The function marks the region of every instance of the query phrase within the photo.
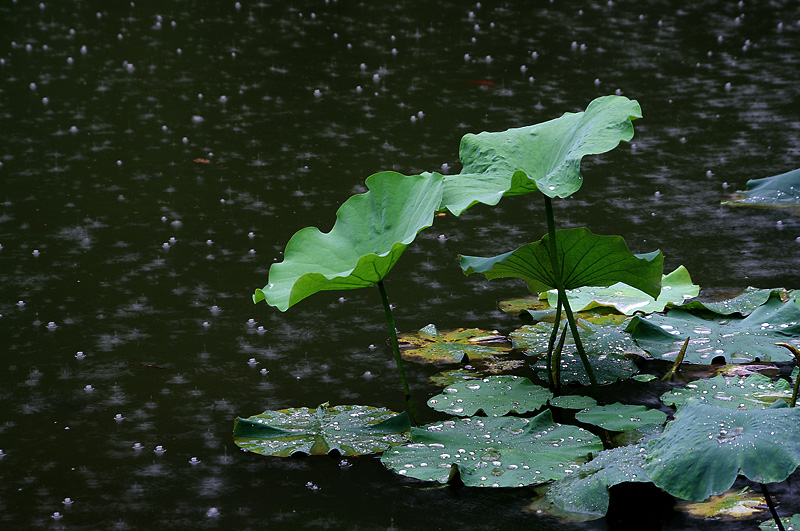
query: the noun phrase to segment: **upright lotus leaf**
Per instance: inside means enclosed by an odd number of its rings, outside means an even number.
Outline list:
[[[656,300],[639,290],[622,283],[617,283],[607,287],[594,287],[571,290],[566,293],[572,310],[584,311],[603,306],[610,306],[627,315],[632,315],[638,311],[645,314],[663,311],[668,304],[682,304],[688,299],[695,297],[699,294],[700,287],[692,283],[690,276],[684,266],[680,266],[672,272],[662,277],[661,292]],[[556,307],[558,294],[556,290],[550,290],[547,294],[548,302],[552,307]]]
[[[718,496],[713,496],[704,502],[682,502],[677,505],[677,509],[686,513],[695,518],[721,520],[748,519],[757,514],[762,513],[767,509],[765,497],[750,492],[749,486],[739,490],[733,489]]]
[[[645,444],[636,444],[603,451],[596,455],[592,461],[584,464],[574,472],[552,483],[547,489],[542,500],[535,502],[533,507],[548,512],[547,504],[553,504],[557,510],[556,514],[560,516],[568,516],[571,520],[582,521],[594,520],[604,517],[608,511],[609,503],[609,489],[617,484],[631,482],[652,482],[643,469],[646,457]]]
[[[746,184],[747,191],[737,191],[737,198],[722,203],[735,206],[746,206],[768,208],[785,208],[800,211],[800,168],[785,173],[769,177],[749,180]]]
[[[515,417],[467,417],[431,424],[421,428],[412,428],[412,444],[396,447],[383,453],[381,460],[386,467],[401,475],[428,481],[449,482],[456,471],[466,486],[496,487],[515,487],[540,483],[565,476],[585,462],[590,454],[599,452],[603,448],[600,440],[588,431],[572,426],[554,423],[550,411],[546,410],[531,419]]]
[[[779,379],[774,382],[769,377],[758,374],[753,374],[744,378],[719,375],[713,378],[697,380],[690,383],[683,389],[674,389],[664,394],[660,397],[663,404],[679,407],[686,401],[691,399],[719,407],[731,409],[763,409],[771,406],[780,399],[787,403],[791,402],[792,388],[787,380]]]
[[[314,455],[324,455],[334,451],[345,456],[379,453],[393,446],[405,443],[410,426],[409,418],[406,413],[397,413],[384,408],[356,405],[344,405],[329,407],[325,404],[315,409],[304,407],[265,412],[248,418],[236,418],[234,426],[235,443],[245,450],[259,454],[284,457],[299,453]]]
[[[352,196],[336,212],[337,219],[331,232],[323,233],[315,227],[307,227],[297,232],[288,242],[283,261],[270,266],[269,282],[264,288],[256,290],[253,299],[256,303],[263,300],[283,311],[312,294],[325,290],[353,289],[372,286],[382,280],[395,264],[405,249],[415,238],[418,232],[431,225],[440,202],[443,184],[441,174],[409,176],[387,171],[372,175],[365,182],[368,192]]]
[[[649,352],[652,357],[662,359],[675,359],[686,338],[690,338],[684,359],[686,363],[710,364],[715,357],[724,357],[726,363],[752,362],[757,358],[762,361],[790,361],[794,359],[790,352],[773,344],[777,342],[795,342],[800,344],[800,308],[792,299],[784,303],[774,296],[745,318],[727,317],[702,318],[680,309],[669,310],[665,316],[653,314],[644,318],[634,317],[626,329],[640,346]]]
[[[771,289],[761,289],[748,287],[744,293],[731,299],[715,302],[706,302],[694,300],[685,302],[680,308],[687,310],[707,310],[718,314],[727,316],[734,314],[738,314],[744,317],[749,315],[756,309],[764,304],[772,297],[782,297],[786,292],[782,288]]]
[[[660,425],[666,422],[667,415],[660,410],[650,409],[643,405],[630,405],[618,403],[602,406],[598,405],[592,406],[581,411],[576,414],[576,419],[582,422],[600,427],[606,430],[618,432],[636,430],[648,425]]]
[[[414,333],[406,333],[398,335],[399,344],[402,350],[402,356],[412,361],[427,363],[462,363],[466,358],[472,360],[494,356],[511,350],[504,337],[495,330],[490,331],[460,328],[450,331],[440,332],[432,323]]]
[[[800,430],[800,408],[778,408],[747,410],[724,409],[692,400],[680,408],[661,436],[650,441],[645,471],[656,485],[676,497],[692,501],[701,501],[730,489],[739,474],[759,483],[783,482],[800,464],[800,441],[796,435]]]
[[[446,177],[442,205],[456,215],[478,202],[495,206],[504,195],[520,195],[538,190],[550,197],[567,197],[579,189],[583,179],[580,173],[581,159],[587,155],[604,153],[613,149],[622,141],[629,141],[634,135],[632,120],[642,117],[639,104],[622,96],[605,96],[593,100],[583,113],[566,113],[559,118],[535,125],[493,133],[467,134],[462,138],[459,153],[463,168],[459,175]]]
[[[457,383],[449,386],[442,393],[429,399],[428,405],[435,410],[458,416],[474,416],[478,411],[482,411],[488,416],[501,416],[512,412],[520,414],[536,410],[544,406],[553,395],[551,391],[543,387],[535,385],[527,378],[511,375],[505,376],[493,376],[482,379]]]
[[[558,260],[565,289],[572,290],[586,286],[608,286],[620,282],[638,289],[655,298],[661,293],[661,282],[663,266],[663,256],[660,251],[639,255],[632,254],[620,236],[598,236],[583,227],[556,231],[556,240]],[[526,281],[531,293],[542,292],[557,288],[556,278],[552,270],[548,234],[539,241],[525,245],[514,251],[487,258],[468,256],[460,256],[461,266],[465,274],[482,273],[487,279],[504,278],[519,278]]]

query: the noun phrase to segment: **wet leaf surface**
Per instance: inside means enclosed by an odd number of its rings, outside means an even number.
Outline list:
[[[501,416],[512,412],[520,414],[537,410],[544,406],[553,395],[548,389],[535,385],[527,378],[516,376],[493,376],[487,378],[458,383],[448,386],[443,393],[435,396],[428,400],[428,405],[435,410],[458,416],[471,416],[481,411],[488,416]]]
[[[499,487],[514,487],[535,484],[562,477],[578,468],[587,458],[588,454],[602,450],[602,445],[597,437],[585,430],[576,427],[554,423],[549,409],[530,419],[511,417],[468,417],[430,424],[424,427],[412,429],[411,444],[396,447],[384,453],[380,459],[386,467],[401,475],[427,481],[448,482],[451,478],[451,466],[466,486]]]
[[[690,502],[680,501],[677,505],[677,509],[685,512],[695,518],[702,519],[712,519],[730,520],[740,518],[747,519],[768,510],[764,496],[753,494],[747,486],[746,488],[739,490],[732,490],[722,494],[714,496],[703,502]]]
[[[687,310],[707,310],[717,314],[726,316],[736,314],[745,317],[749,315],[757,308],[763,305],[772,297],[779,297],[784,301],[789,298],[785,291],[781,288],[771,289],[761,289],[749,287],[743,293],[730,299],[714,302],[707,302],[695,300],[685,302],[679,308]]]
[[[758,374],[754,374],[746,377],[732,377],[720,375],[713,378],[697,380],[689,383],[684,389],[674,389],[662,395],[661,399],[664,404],[678,407],[688,400],[692,399],[715,406],[730,409],[761,409],[769,407],[777,400],[781,399],[788,404],[792,395],[792,387],[786,380],[780,379],[773,382],[771,378]]]
[[[579,410],[594,406],[597,404],[596,400],[590,397],[579,395],[566,395],[555,397],[550,400],[550,404],[556,407],[567,409]]]
[[[460,328],[449,331],[440,332],[434,325],[430,324],[414,333],[407,333],[397,334],[403,358],[420,363],[461,363],[470,360],[492,357],[511,350],[504,336],[498,334],[496,330],[491,331]]]
[[[600,427],[606,430],[618,432],[640,429],[647,425],[661,425],[666,421],[667,415],[660,410],[650,409],[643,405],[630,405],[618,403],[602,406],[598,405],[592,406],[581,411],[576,414],[576,419],[582,422]]]
[[[234,443],[247,451],[264,455],[286,457],[299,453],[313,455],[324,455],[335,451],[344,456],[360,455],[383,452],[392,446],[405,443],[410,428],[409,419],[405,413],[397,413],[384,408],[356,405],[342,405],[329,407],[322,405],[315,409],[306,407],[264,412],[247,418],[237,418],[234,424]]]
[[[734,410],[721,408],[694,401],[688,401],[677,412],[673,421],[668,424],[662,435],[649,443],[645,470],[656,485],[675,497],[692,501],[700,501],[729,490],[740,473],[752,481],[764,483],[784,481],[800,464],[800,443],[796,436],[800,429],[800,408],[778,408],[747,410]]]
[[[785,173],[769,177],[749,180],[746,185],[746,191],[737,191],[737,197],[731,200],[722,203],[735,206],[747,206],[765,208],[779,208],[790,209],[800,214],[800,168]]]
[[[781,521],[786,531],[795,531],[800,530],[800,514],[795,514],[790,517],[781,518]],[[763,531],[778,531],[778,527],[774,520],[770,520],[763,522],[759,525],[759,529]]]

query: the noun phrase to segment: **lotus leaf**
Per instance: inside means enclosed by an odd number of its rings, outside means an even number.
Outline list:
[[[598,236],[583,227],[556,231],[556,242],[561,273],[565,289],[572,290],[586,286],[607,286],[621,282],[636,288],[655,298],[660,294],[663,263],[663,256],[660,251],[639,255],[632,254],[620,236]],[[531,293],[542,292],[557,288],[556,278],[552,270],[549,246],[549,235],[545,235],[541,240],[523,246],[516,250],[493,257],[486,258],[467,256],[461,256],[461,267],[465,274],[482,273],[487,279],[504,278],[519,278],[526,281]]]
[[[479,379],[483,376],[474,370],[460,369],[453,369],[455,370],[444,371],[431,376],[429,379],[432,383],[438,386],[445,387],[454,383],[478,379]]]
[[[323,455],[335,451],[344,456],[361,455],[381,452],[393,446],[405,443],[410,424],[407,414],[369,406],[351,405],[328,406],[324,404],[315,409],[303,407],[269,411],[247,418],[237,418],[234,423],[235,443],[245,450],[259,454],[284,457],[299,453],[314,455]]]
[[[667,312],[666,316],[651,315],[644,318],[634,317],[627,329],[638,344],[656,358],[665,359],[675,359],[687,336],[691,338],[683,361],[690,363],[709,364],[714,358],[723,357],[727,363],[742,362],[751,362],[758,358],[762,361],[791,361],[794,357],[786,350],[775,346],[774,342],[800,342],[800,307],[792,300],[784,303],[774,296],[744,319],[729,317],[702,318],[680,309],[674,309]]]
[[[690,399],[678,410],[673,421],[668,424],[662,435],[649,443],[645,470],[656,485],[676,497],[692,501],[702,501],[713,495],[720,494],[731,488],[738,475],[742,474],[752,481],[767,483],[784,481],[800,464],[800,442],[796,436],[800,427],[800,408],[778,408],[747,410],[724,409]]]
[[[454,384],[446,388],[443,393],[433,397],[428,401],[428,405],[435,410],[458,416],[471,416],[482,410],[487,416],[501,416],[512,412],[520,414],[536,410],[544,406],[553,395],[548,389],[535,385],[527,378],[510,375],[508,376],[493,376],[479,380],[473,380]]]
[[[639,103],[620,96],[606,96],[594,99],[582,113],[566,113],[559,118],[535,125],[493,133],[467,134],[462,138],[459,153],[463,168],[460,174],[446,177],[442,205],[456,215],[478,202],[495,206],[504,195],[520,195],[538,190],[550,197],[567,197],[579,189],[582,183],[580,168],[582,158],[587,155],[604,153],[613,149],[622,141],[629,141],[634,135],[632,120],[642,117]]]
[[[748,287],[744,293],[731,299],[717,302],[704,302],[695,300],[689,301],[681,305],[681,309],[692,310],[700,309],[710,311],[720,315],[726,315],[739,314],[745,317],[764,304],[773,296],[780,297],[786,292],[782,289],[760,289]]]
[[[737,191],[738,197],[732,200],[723,202],[723,204],[738,206],[747,206],[769,208],[785,208],[800,210],[800,168],[785,173],[769,177],[749,180],[746,184],[747,191]]]
[[[428,363],[459,363],[468,361],[469,359],[490,357],[512,349],[506,344],[506,338],[495,331],[459,328],[451,331],[439,332],[434,325],[430,324],[415,333],[398,334],[398,339],[404,358],[414,361]]]
[[[499,310],[515,316],[525,311],[535,311],[554,312],[555,309],[550,307],[547,301],[543,301],[536,295],[527,295],[529,296],[513,298],[500,301],[498,305]]]
[[[653,380],[657,378],[655,375],[649,374],[639,374],[632,377],[636,381],[645,383]]]
[[[352,196],[336,212],[337,219],[331,232],[323,233],[315,227],[307,227],[297,232],[287,243],[284,260],[270,267],[269,282],[264,288],[256,290],[253,299],[256,303],[263,300],[283,311],[312,294],[325,290],[353,289],[372,286],[384,278],[419,232],[432,224],[442,194],[442,176],[436,173],[425,176],[408,176],[388,171],[371,175],[365,182],[368,192]]]
[[[382,454],[381,460],[386,467],[401,475],[428,481],[448,482],[451,478],[451,467],[466,486],[515,487],[539,483],[560,478],[575,470],[590,454],[602,450],[602,444],[596,436],[585,430],[576,427],[554,423],[550,411],[546,410],[531,419],[515,417],[467,417],[431,424],[421,428],[412,428],[411,444],[396,447]]]
[[[610,306],[627,315],[632,315],[637,312],[645,313],[660,312],[669,304],[681,304],[688,299],[699,295],[700,286],[693,284],[690,277],[684,266],[679,266],[676,270],[662,277],[661,292],[656,300],[639,290],[621,283],[617,283],[607,287],[592,287],[567,291],[567,297],[573,310],[585,311],[600,306]],[[557,293],[554,289],[546,293],[549,304],[555,308],[557,301]]]
[[[792,388],[786,380],[780,379],[774,382],[768,377],[758,374],[754,374],[744,378],[719,375],[713,378],[694,381],[686,385],[686,389],[674,389],[662,395],[661,399],[664,404],[678,407],[687,400],[694,399],[714,406],[732,409],[761,409],[770,407],[778,398],[790,403],[792,392]]]
[[[678,508],[693,517],[701,519],[724,519],[749,518],[756,514],[764,512],[767,508],[765,498],[760,495],[753,494],[747,486],[743,489],[729,491],[717,496],[713,496],[704,502],[683,502],[678,504]]]
[[[555,407],[566,409],[581,410],[596,405],[597,403],[595,399],[590,397],[579,395],[565,395],[561,396],[555,397],[550,400],[550,404]]]
[[[594,520],[605,516],[609,506],[609,489],[615,485],[628,482],[651,482],[643,468],[646,456],[644,445],[638,444],[602,451],[591,461],[584,464],[575,471],[551,484],[545,492],[544,501],[551,503],[558,509],[558,514],[569,516],[572,520],[583,521]],[[537,503],[536,507],[541,507],[542,503]]]
[[[582,422],[598,426],[606,430],[620,432],[639,429],[648,424],[660,425],[666,422],[667,416],[664,412],[658,410],[650,409],[643,405],[629,405],[617,403],[604,406],[597,405],[584,409],[576,414],[576,419]]]
[[[800,530],[800,514],[795,514],[790,517],[781,518],[781,521],[786,531]],[[770,520],[761,523],[758,528],[763,531],[776,531],[779,529],[774,520]]]

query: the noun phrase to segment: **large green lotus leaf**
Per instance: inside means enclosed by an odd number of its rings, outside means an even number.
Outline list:
[[[482,411],[488,416],[501,416],[512,412],[520,414],[536,410],[544,406],[553,395],[548,389],[535,385],[527,378],[512,375],[487,377],[481,380],[473,380],[457,383],[449,386],[440,394],[435,396],[428,400],[428,405],[435,410],[458,416],[474,416],[478,411]]]
[[[557,252],[565,289],[572,290],[586,286],[608,286],[620,282],[641,290],[654,298],[660,295],[663,264],[663,256],[660,251],[639,255],[632,254],[620,236],[598,236],[583,227],[556,231]],[[487,279],[504,278],[519,278],[525,280],[532,293],[548,291],[557,287],[550,260],[549,235],[545,235],[541,240],[525,245],[514,251],[487,258],[468,256],[460,256],[461,266],[465,274],[483,273]]]
[[[699,519],[729,520],[742,519],[748,519],[757,514],[763,513],[767,509],[765,497],[750,492],[749,486],[739,490],[733,489],[718,496],[713,496],[704,502],[681,502],[677,504],[677,509]]]
[[[764,304],[772,297],[781,297],[785,292],[782,288],[772,289],[761,289],[748,287],[745,292],[738,296],[731,299],[715,302],[704,302],[695,300],[689,301],[680,306],[681,309],[692,310],[707,310],[724,316],[735,314],[739,314],[745,317],[749,315],[756,309]]]
[[[531,419],[515,417],[467,417],[431,424],[421,428],[412,428],[412,444],[396,447],[383,453],[381,460],[386,467],[401,475],[428,481],[448,482],[451,478],[451,468],[456,469],[464,485],[487,487],[515,487],[539,483],[563,477],[586,461],[589,454],[603,450],[599,438],[587,431],[573,426],[554,423],[550,411],[546,410]]]
[[[684,266],[679,266],[676,270],[662,277],[661,292],[656,300],[639,290],[622,283],[617,283],[607,287],[592,287],[567,291],[567,297],[573,310],[584,311],[601,306],[610,306],[627,315],[632,315],[637,312],[650,313],[663,311],[668,304],[682,304],[688,299],[699,295],[700,287],[692,283],[690,276]],[[556,307],[558,294],[555,290],[550,290],[547,294],[548,302],[552,307]]]
[[[406,442],[410,424],[406,413],[397,413],[384,408],[356,405],[342,405],[330,407],[325,404],[315,409],[303,407],[269,411],[247,418],[237,418],[234,423],[234,442],[247,451],[265,455],[285,457],[298,453],[313,455],[324,455],[334,451],[344,456],[359,455],[382,452],[389,448]]]
[[[367,192],[350,197],[336,212],[337,219],[331,232],[323,233],[315,227],[307,227],[297,232],[287,243],[283,262],[271,264],[268,283],[263,289],[257,289],[253,297],[254,303],[263,300],[283,311],[305,298],[319,291],[349,289],[373,286],[387,275],[407,247],[421,230],[431,225],[441,198],[443,182],[440,174],[409,176],[387,171],[372,175],[366,180]]]
[[[663,404],[679,407],[687,400],[692,399],[719,407],[731,409],[762,409],[772,406],[776,400],[781,399],[787,403],[791,401],[792,387],[786,380],[780,379],[774,382],[769,377],[758,374],[753,374],[744,378],[719,375],[713,378],[697,380],[690,383],[683,389],[674,389],[664,394],[660,397]]]
[[[784,208],[800,210],[800,168],[785,173],[769,177],[749,180],[746,184],[746,191],[737,191],[738,198],[723,202],[723,204],[738,206],[746,206],[768,208]]]
[[[678,410],[673,421],[668,424],[662,435],[650,442],[645,470],[656,485],[676,497],[692,501],[701,501],[730,489],[739,474],[759,483],[783,482],[800,464],[800,440],[795,436],[800,430],[800,408],[777,408],[746,410],[725,409],[690,400]]]
[[[794,514],[793,516],[781,518],[781,521],[786,531],[793,531],[800,530],[800,514]],[[769,520],[761,523],[760,522],[759,529],[763,531],[778,531],[779,529],[774,520]]]
[[[756,309],[747,318],[721,317],[705,319],[680,309],[669,310],[665,316],[655,314],[642,318],[638,316],[632,319],[627,330],[641,347],[648,351],[652,357],[662,359],[674,359],[678,354],[686,338],[690,338],[684,359],[686,363],[710,364],[715,357],[724,357],[726,363],[752,362],[757,358],[762,361],[790,361],[794,358],[788,350],[775,346],[774,342],[793,342],[800,344],[800,309],[793,300],[783,303],[773,296],[769,301]]]
[[[582,422],[600,427],[609,431],[621,432],[639,429],[647,425],[660,425],[666,422],[667,415],[660,410],[650,409],[643,405],[630,405],[618,403],[603,406],[597,405],[584,409],[576,414],[576,419]]]
[[[634,135],[632,120],[642,117],[639,103],[621,96],[606,96],[594,99],[582,113],[566,113],[559,118],[535,125],[498,132],[486,132],[466,135],[462,138],[459,154],[463,167],[459,175],[446,177],[442,205],[456,215],[478,202],[495,206],[504,195],[520,195],[538,190],[550,197],[567,197],[579,189],[583,181],[580,171],[581,160],[585,155],[600,154],[612,150],[622,141],[629,141]]]
[[[552,483],[545,492],[543,499],[536,502],[533,508],[539,508],[559,516],[566,516],[575,521],[585,521],[599,519],[606,515],[609,505],[609,489],[615,485],[628,482],[652,482],[643,469],[646,460],[645,445],[639,444],[601,451],[592,461],[584,464],[574,472]],[[556,511],[548,510],[549,503],[555,506]]]
[[[398,335],[398,341],[401,348],[403,357],[412,361],[427,363],[462,363],[466,358],[471,360],[495,356],[512,349],[508,345],[504,336],[498,334],[496,330],[490,331],[460,328],[450,331],[440,332],[432,323],[414,333],[404,333]]]

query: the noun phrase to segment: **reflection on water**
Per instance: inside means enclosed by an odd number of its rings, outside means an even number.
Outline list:
[[[522,511],[530,491],[426,490],[386,472],[374,458],[355,459],[345,468],[333,459],[261,459],[238,453],[230,437],[233,417],[275,408],[353,402],[402,408],[403,398],[385,341],[379,295],[371,290],[318,294],[285,314],[249,301],[292,233],[309,224],[329,230],[337,205],[363,189],[363,179],[377,170],[458,172],[457,147],[463,133],[528,125],[582,109],[597,95],[619,93],[639,100],[644,112],[633,142],[584,163],[585,186],[573,198],[555,203],[562,227],[586,225],[596,233],[622,233],[636,253],[662,248],[668,271],[684,263],[701,287],[797,286],[798,219],[778,212],[723,208],[718,201],[748,180],[797,168],[800,125],[798,113],[800,10],[795,3],[601,2],[580,8],[559,2],[360,4],[343,0],[296,2],[195,2],[165,5],[95,2],[6,2],[0,9],[0,111],[3,127],[0,148],[0,320],[5,344],[0,391],[6,413],[0,420],[0,520],[5,528],[398,528],[427,527],[552,525]],[[542,235],[544,213],[535,197],[505,198],[497,208],[475,207],[460,218],[443,217],[414,243],[386,282],[400,328],[475,326],[509,332],[517,323],[496,310],[495,301],[524,291],[522,284],[466,278],[457,269],[456,254],[498,253]],[[432,396],[428,368],[408,368],[417,395]],[[582,528],[604,529],[602,521]]]

